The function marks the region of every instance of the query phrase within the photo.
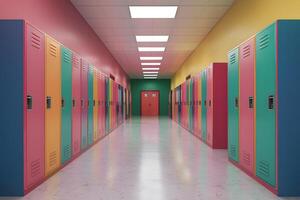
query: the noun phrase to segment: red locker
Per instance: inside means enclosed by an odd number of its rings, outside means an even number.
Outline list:
[[[81,60],[80,56],[74,53],[73,52],[72,67],[72,154],[73,156],[77,155],[80,151],[81,137],[81,107],[80,103],[81,99]]]
[[[214,109],[212,104],[213,102],[213,65],[210,65],[207,69],[207,141],[206,141],[211,147],[213,144],[213,109]]]
[[[24,140],[25,144],[24,150],[25,166],[24,181],[25,179],[25,190],[26,190],[38,183],[44,178],[45,171],[44,158],[45,152],[44,148],[45,144],[45,105],[45,85],[44,81],[45,77],[45,41],[44,34],[29,24],[26,24],[25,29],[25,58],[26,66],[25,68],[26,78],[27,107],[26,114],[26,128]]]
[[[227,105],[227,63],[214,63],[209,66],[207,73],[207,101],[208,99],[207,106],[207,142],[212,148],[221,149],[226,149],[227,147]]]
[[[99,71],[97,74],[97,81],[98,87],[97,85],[98,93],[98,103],[97,101],[98,105],[98,124],[97,128],[98,128],[97,132],[98,134],[98,138],[102,138],[102,112],[101,114],[102,108],[101,109],[102,105],[102,90],[103,90],[101,86],[102,86],[101,79],[101,74]]]
[[[88,115],[88,70],[89,64],[84,60],[82,60],[81,75],[81,103],[80,101],[81,108],[81,149],[85,149],[87,146],[87,139],[88,125],[87,121]]]
[[[185,128],[186,128],[187,120],[187,107],[186,92],[186,83],[185,81],[182,85],[182,102],[183,102],[182,106],[183,104],[182,109],[182,121],[181,125]]]
[[[106,121],[105,110],[105,77],[103,74],[101,77],[101,81],[102,85],[101,86],[102,90],[101,94],[102,94],[101,100],[102,98],[102,105],[101,109],[102,108],[101,112],[102,120],[102,136],[105,136],[105,121],[106,123],[105,119]]]
[[[255,51],[255,38],[251,38],[251,39],[242,44],[239,48],[240,56],[239,54],[240,66],[240,96],[239,125],[239,137],[240,145],[239,152],[240,162],[241,166],[249,172],[254,174],[254,83]]]

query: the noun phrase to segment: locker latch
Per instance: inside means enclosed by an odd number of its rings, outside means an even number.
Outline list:
[[[207,103],[206,104],[206,99],[204,102],[204,106],[206,107]]]
[[[251,97],[249,97],[249,108],[253,108],[254,106],[254,99],[251,95]]]
[[[201,102],[200,100],[199,103],[200,107],[202,103]]]
[[[61,107],[64,108],[65,104],[65,100],[63,98],[61,101]]]
[[[209,107],[211,107],[211,100],[209,100]]]
[[[95,100],[93,100],[93,105],[95,108]]]
[[[73,98],[72,102],[72,106],[75,107],[76,102]]]
[[[89,99],[87,102],[87,105],[89,108],[90,104]]]
[[[32,109],[32,96],[28,95],[27,96],[27,109]]]
[[[46,98],[46,108],[49,109],[51,108],[51,98],[52,97],[48,96]]]
[[[268,109],[272,110],[273,108],[274,110],[274,99],[275,99],[273,95],[270,95],[268,98]]]
[[[239,106],[238,97],[236,97],[235,100],[235,107],[238,108]]]
[[[81,100],[81,106],[83,109],[84,106],[84,102],[82,98]]]
[[[99,100],[98,101],[98,106],[102,105],[101,104]]]

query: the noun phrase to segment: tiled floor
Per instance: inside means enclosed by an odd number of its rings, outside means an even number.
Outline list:
[[[213,200],[217,199],[232,200],[260,200],[279,199],[235,167],[227,161],[227,152],[223,150],[212,150],[192,135],[167,118],[133,118],[122,125],[116,130],[62,170],[23,198],[8,198],[12,199],[51,200],[114,200],[124,199],[129,200]]]

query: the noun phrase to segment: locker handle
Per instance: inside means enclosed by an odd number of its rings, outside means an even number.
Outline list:
[[[90,105],[90,101],[88,99],[87,104],[88,108]]]
[[[75,107],[76,102],[73,98],[72,102],[72,106]]]
[[[254,99],[251,95],[249,98],[249,108],[254,108]]]
[[[203,104],[201,103],[203,102],[199,101],[199,105]]]
[[[210,99],[209,102],[209,107],[211,107],[211,103],[212,104]]]
[[[93,100],[93,107],[95,107],[95,100]]]
[[[100,106],[101,105],[99,99],[98,102],[98,106]]]
[[[81,106],[83,109],[84,106],[84,102],[82,98],[81,100]]]
[[[238,97],[236,97],[235,100],[235,107],[238,108],[239,106]]]
[[[30,109],[28,110],[32,109],[32,105],[33,101],[32,103],[33,99],[32,101],[32,96],[28,95],[27,96],[27,109]]]
[[[206,103],[207,104],[205,99],[204,104],[205,108],[206,107]]]
[[[51,98],[52,97],[48,96],[46,98],[46,108],[49,109],[51,108]]]
[[[271,94],[268,98],[268,109],[270,110],[274,109],[274,101],[275,97],[272,95]]]
[[[65,100],[63,98],[61,101],[61,107],[64,108],[65,104]]]

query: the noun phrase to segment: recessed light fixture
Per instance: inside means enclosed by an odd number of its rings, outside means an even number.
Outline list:
[[[144,77],[156,77],[158,76],[150,75],[144,75]]]
[[[157,66],[161,65],[161,63],[141,63],[142,66]]]
[[[157,79],[157,77],[144,77],[144,79]]]
[[[178,6],[129,6],[130,14],[131,14],[131,18],[175,18],[177,12]]]
[[[141,52],[164,52],[165,51],[165,47],[138,47],[138,51]]]
[[[143,71],[144,74],[158,74],[158,71]]]
[[[169,38],[169,36],[167,35],[140,35],[136,36],[136,41],[139,42],[167,42]]]
[[[142,61],[147,60],[161,60],[164,58],[162,57],[140,57],[140,60],[144,60]]]
[[[150,67],[152,68],[141,68],[146,71],[149,70],[159,70],[161,68],[154,68]]]

